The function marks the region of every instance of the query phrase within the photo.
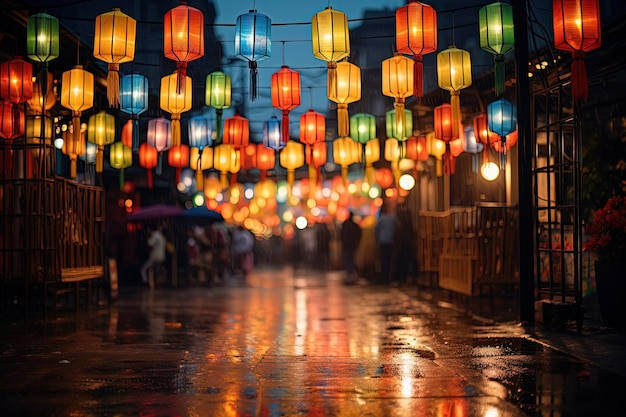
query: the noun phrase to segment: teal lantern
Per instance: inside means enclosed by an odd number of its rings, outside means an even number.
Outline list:
[[[387,137],[395,138],[399,141],[404,141],[411,137],[413,132],[412,113],[409,109],[404,109],[405,118],[399,117],[396,118],[396,110],[394,109],[386,112],[386,133]]]
[[[494,54],[495,68],[494,66],[495,92],[496,96],[500,96],[504,92],[505,86],[505,72],[504,55],[514,47],[514,36],[513,9],[511,5],[498,2],[482,7],[479,11],[479,27],[480,45],[483,50]]]
[[[120,110],[130,115],[132,122],[132,152],[137,153],[139,149],[139,115],[148,109],[148,78],[140,74],[132,73],[122,77],[120,83]]]
[[[487,109],[488,121],[488,127],[490,131],[500,136],[501,146],[500,145],[501,157],[501,170],[505,167],[506,136],[516,130],[517,120],[517,110],[515,105],[504,99],[499,99],[489,104]]]
[[[276,116],[272,116],[269,120],[264,123],[263,136],[263,145],[267,147],[276,151],[283,149],[286,145],[286,141],[282,139],[281,130],[281,126],[280,122]]]
[[[249,13],[244,14],[237,17],[235,31],[235,55],[242,60],[247,60],[250,71],[250,97],[253,102],[258,94],[258,80],[257,62],[270,57],[271,55],[271,20],[266,16],[257,12],[256,10],[250,10]]]
[[[373,115],[366,113],[359,113],[350,117],[350,137],[354,140],[362,144],[364,144],[376,138],[376,121]]]

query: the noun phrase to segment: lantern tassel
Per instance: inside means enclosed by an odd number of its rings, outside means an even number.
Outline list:
[[[132,152],[136,154],[139,150],[139,140],[140,142],[139,133],[139,122],[138,115],[131,115],[132,123]]]
[[[228,173],[225,171],[221,171],[220,174],[220,183],[222,190],[224,190],[228,188]]]
[[[153,178],[152,171],[153,170],[149,169],[147,171],[147,187],[150,189],[154,188],[153,187]]]
[[[179,146],[181,143],[181,133],[180,114],[172,114],[171,119],[171,130],[172,146]]]
[[[341,168],[341,176],[344,187],[348,185],[348,166],[346,165],[342,165]]]
[[[185,61],[178,61],[176,70],[177,76],[177,85],[176,92],[177,94],[181,94],[185,92],[186,72],[187,66],[187,62]]]
[[[586,67],[584,60],[584,51],[574,51],[572,54],[573,60],[571,66],[572,97],[579,100],[586,100],[588,97],[588,85]]]
[[[327,79],[327,83],[328,87],[327,88],[329,92],[335,92],[336,90],[337,72],[337,63],[333,61],[327,63],[328,74]]]
[[[500,96],[504,93],[505,89],[505,70],[504,55],[500,54],[496,54],[494,57],[494,88],[496,96]]]
[[[250,98],[252,102],[257,98],[258,94],[258,78],[257,61],[249,61],[250,79]]]
[[[96,158],[96,162],[95,171],[98,173],[102,173],[103,171],[104,149],[104,145],[98,145],[97,147]]]
[[[160,176],[162,173],[162,152],[159,152],[158,154],[156,170],[156,174]]]
[[[223,110],[224,109],[219,108],[217,109],[216,110],[216,136],[215,140],[217,143],[221,143],[222,118]]]
[[[111,63],[108,64],[107,83],[107,96],[108,102],[110,107],[119,108],[120,102],[119,87],[120,89],[119,68],[119,64]]]
[[[265,180],[267,176],[267,171],[265,170],[261,170],[260,173],[260,182],[265,181]]]
[[[404,100],[401,98],[397,98],[395,104],[395,119],[396,133],[401,136],[404,136],[405,109]]]
[[[339,103],[337,107],[337,111],[338,135],[340,137],[347,137],[349,134],[349,124],[348,105],[345,103]]]
[[[178,184],[180,181],[181,169],[180,167],[176,167],[175,170],[175,184]]]
[[[451,91],[451,100],[450,105],[451,103],[452,117],[452,139],[455,139],[459,137],[459,125],[461,121],[460,96],[460,91]]]
[[[318,179],[317,178],[317,171],[314,165],[309,163],[308,170],[309,181],[312,187],[316,187]]]
[[[282,143],[287,143],[289,139],[290,135],[289,116],[289,111],[283,109],[282,114],[282,123],[281,127],[282,131]]]
[[[123,189],[124,181],[124,168],[120,169],[119,180],[119,187],[121,191]]]
[[[374,170],[372,165],[369,164],[365,166],[365,178],[368,184],[373,185],[375,181],[374,176]]]
[[[416,54],[418,55],[413,55],[414,65],[414,96],[420,98],[423,96],[423,63],[421,54]]]
[[[287,176],[288,188],[289,196],[291,196],[292,187],[293,187],[295,180],[295,174],[294,170],[288,170],[287,172]]]

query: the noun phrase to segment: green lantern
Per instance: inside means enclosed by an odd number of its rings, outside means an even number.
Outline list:
[[[504,55],[514,47],[514,35],[513,12],[511,5],[498,2],[482,7],[479,11],[479,21],[480,43],[481,48],[486,51],[494,54],[495,68],[494,67],[495,90],[496,96],[500,96],[504,92],[505,86],[505,74]]]
[[[364,144],[371,140],[376,138],[376,123],[375,118],[373,115],[366,113],[359,113],[350,117],[350,137],[354,140],[363,144]]]
[[[30,59],[37,62],[45,63],[59,57],[59,24],[58,19],[48,14],[42,12],[29,16],[27,22],[27,54]]]

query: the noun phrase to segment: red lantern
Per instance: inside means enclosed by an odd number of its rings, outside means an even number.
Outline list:
[[[32,80],[32,65],[18,57],[0,64],[0,99],[7,100],[15,104],[20,104],[32,98],[33,93]]]
[[[224,123],[223,142],[225,144],[231,144],[235,149],[239,149],[249,144],[249,124],[248,119],[236,113],[233,117],[226,119]]]
[[[448,142],[459,137],[459,132],[453,129],[453,118],[451,105],[447,104],[443,104],[434,108],[434,132],[437,139]]]
[[[312,145],[318,142],[324,142],[326,133],[325,118],[322,114],[315,112],[312,108],[310,110],[300,116],[300,141],[306,145]]]
[[[149,189],[153,188],[153,182],[152,169],[157,166],[158,158],[158,153],[157,149],[144,142],[140,145],[139,150],[139,165],[147,170],[147,185]]]
[[[415,137],[409,137],[406,142],[406,157],[415,161],[424,161],[428,159],[428,154],[427,150],[426,137],[422,135]]]
[[[179,93],[185,89],[185,85],[187,62],[200,58],[204,55],[204,17],[201,11],[193,7],[187,6],[187,2],[181,0],[180,5],[168,11],[164,17],[164,56],[177,62],[177,92]]]
[[[572,97],[576,99],[586,99],[588,95],[588,88],[585,64],[583,60],[585,53],[601,47],[601,28],[599,4],[599,0],[553,0],[553,24],[555,49],[572,52],[573,61],[571,65]]]
[[[175,180],[177,184],[180,180],[180,176],[181,170],[189,165],[189,149],[188,145],[180,144],[171,147],[168,151],[168,162],[170,166],[176,168]]]
[[[272,105],[282,111],[282,140],[285,144],[289,139],[290,134],[289,121],[289,112],[300,105],[300,89],[300,74],[283,65],[280,70],[273,74],[271,81]]]
[[[14,138],[23,135],[25,132],[25,121],[24,112],[20,105],[18,106],[7,100],[2,100],[0,103],[0,137],[10,141]]]
[[[412,0],[405,6],[401,7],[396,10],[396,48],[399,53],[412,56],[414,61],[414,96],[419,97],[423,96],[423,69],[422,58],[424,54],[435,52],[437,49],[437,21],[436,12],[431,6]]]
[[[377,184],[383,189],[391,187],[393,183],[393,174],[390,168],[381,168],[376,170],[375,175],[375,179]]]
[[[267,171],[273,169],[274,169],[276,158],[276,153],[274,149],[269,148],[265,146],[261,143],[256,144],[256,168],[260,170],[261,174],[261,181],[265,180]]]

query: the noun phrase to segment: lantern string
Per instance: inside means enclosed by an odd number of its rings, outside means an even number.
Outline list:
[[[572,97],[576,99],[581,99],[586,100],[588,96],[588,85],[586,68],[584,60],[585,51],[577,50],[572,52],[573,60],[571,64]]]
[[[310,86],[308,87],[309,91],[309,94],[310,104],[309,108],[312,109],[313,109],[313,100],[312,87]]]
[[[423,95],[423,56],[424,55],[420,54],[413,55],[414,65],[414,96],[420,99]]]
[[[349,134],[349,124],[348,105],[345,103],[338,103],[337,108],[338,130],[338,137],[347,137]]]
[[[504,93],[505,89],[505,73],[504,54],[496,54],[494,57],[494,79],[495,83],[494,88],[496,96],[500,96]]]
[[[110,107],[119,108],[120,102],[119,90],[120,86],[119,71],[119,64],[115,63],[108,63],[107,84],[107,99]]]
[[[258,77],[257,62],[250,59],[249,63],[250,75],[250,97],[252,102],[257,98],[258,94],[258,81],[257,79]]]

